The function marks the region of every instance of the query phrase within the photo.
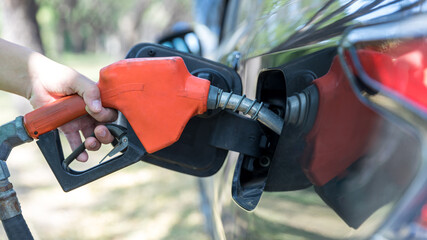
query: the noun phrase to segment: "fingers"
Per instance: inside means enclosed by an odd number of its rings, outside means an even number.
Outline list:
[[[79,131],[80,130],[85,138],[85,148],[90,151],[97,151],[101,147],[101,143],[108,144],[112,142],[114,138],[106,126],[100,125],[95,127],[95,121],[91,117],[87,116],[83,116],[70,122],[65,125],[60,127],[60,129],[66,137],[73,152],[82,142]],[[87,153],[85,151],[76,158],[79,161],[83,162],[87,161],[89,157]],[[92,136],[93,132],[96,138]]]
[[[86,106],[86,111],[95,119],[99,122],[112,122],[116,120],[117,118],[117,111],[113,109],[107,108],[102,108],[102,110],[100,112],[96,113],[92,112],[89,108],[90,107]]]
[[[69,133],[64,132],[64,134],[68,141],[72,150],[74,151],[81,143],[82,145],[82,141],[78,132],[67,132]],[[82,162],[86,162],[88,159],[88,154],[85,152],[83,152],[75,159]]]
[[[100,150],[101,144],[108,144],[114,141],[114,137],[107,128],[107,127],[103,125],[98,125],[94,131],[96,138],[91,136],[83,131],[83,134],[86,138],[84,143],[87,150],[91,151],[95,151]],[[71,132],[65,133],[64,131],[64,135],[65,135],[73,151],[82,143],[79,132]],[[88,153],[84,151],[75,159],[81,162],[85,162],[89,159]]]
[[[104,144],[108,144],[112,142],[113,142],[114,138],[113,136],[107,128],[107,127],[103,125],[100,125],[96,127],[94,131],[96,137],[100,142]]]
[[[100,149],[101,145],[101,143],[94,137],[88,137],[87,139],[86,137],[85,144],[85,148],[90,151],[96,151]]]
[[[94,128],[94,120],[90,121],[90,117],[81,117],[83,118],[76,119],[60,127],[60,129],[64,134],[67,139],[72,150],[73,152],[81,143],[82,145],[82,141],[80,136],[79,129],[87,129],[88,133],[89,132],[94,130],[89,130]],[[82,152],[76,159],[79,161],[84,162],[88,160],[88,155],[86,152]]]
[[[87,78],[82,75],[79,74],[71,84],[70,88],[76,93],[80,95],[84,100],[89,109],[92,113],[96,114],[101,112],[103,107],[102,106],[100,92],[96,84]]]
[[[85,141],[85,146],[87,150],[92,151],[96,151],[100,149],[101,145],[101,143],[104,144],[108,144],[110,143],[115,139],[105,125],[100,125],[96,127],[94,131],[96,138],[94,137],[87,137]]]
[[[80,74],[73,83],[71,87],[75,92],[82,96],[85,102],[86,106],[86,111],[95,119],[100,122],[111,122],[117,120],[117,111],[103,107],[101,101],[101,97],[100,92],[96,84]]]
[[[83,127],[81,130],[82,133],[85,139],[85,148],[90,151],[98,151],[101,146],[100,142],[94,137],[92,136],[94,131],[95,125],[88,127]]]

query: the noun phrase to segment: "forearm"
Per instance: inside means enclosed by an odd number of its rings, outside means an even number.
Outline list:
[[[94,118],[80,118],[73,121],[62,126],[62,130],[67,133],[66,136],[73,149],[77,148],[82,142],[80,137],[79,130],[88,138],[85,143],[88,150],[97,150],[100,146],[100,142],[89,135],[94,132],[95,120],[102,122],[109,122],[114,121],[117,117],[117,113],[115,110],[103,108],[99,90],[96,84],[73,69],[53,61],[42,55],[29,49],[20,46],[0,39],[0,90],[6,91],[20,95],[29,99],[34,108],[40,107],[66,95],[77,94],[81,96],[85,102],[87,112]],[[111,135],[105,126],[98,126],[95,133],[101,142],[109,143],[113,140]],[[77,160],[84,161],[88,158],[87,154],[81,154]]]
[[[0,39],[0,89],[6,91],[17,94],[30,99],[33,91],[34,83],[36,81],[43,77],[42,75],[47,73],[54,74],[59,69],[64,70],[66,67],[51,60],[40,54],[29,49],[15,44],[2,39]],[[77,74],[70,69],[69,72],[73,74]]]
[[[28,98],[31,91],[31,78],[32,78],[29,65],[32,57],[37,54],[29,49],[22,47],[4,40],[0,38],[0,89],[20,95]]]

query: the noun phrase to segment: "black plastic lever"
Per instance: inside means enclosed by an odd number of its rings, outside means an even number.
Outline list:
[[[114,140],[112,144],[116,147],[119,143],[118,139],[119,139],[126,135],[126,128],[123,127],[118,125],[112,124],[107,124],[105,125],[110,132],[113,136]],[[85,144],[84,142],[76,148],[62,163],[64,169],[69,169],[69,165],[87,148],[85,148]],[[94,137],[94,134],[92,134],[92,137]],[[100,163],[103,161],[102,159]],[[107,157],[106,155],[104,158]],[[127,146],[127,141],[126,144]]]
[[[128,147],[123,153],[123,154],[110,160],[83,171],[77,171],[63,167],[64,156],[58,130],[54,130],[40,136],[37,143],[45,158],[61,186],[63,190],[67,192],[76,188],[84,185],[109,174],[128,166],[141,160],[147,153],[132,129],[128,123],[127,126]]]

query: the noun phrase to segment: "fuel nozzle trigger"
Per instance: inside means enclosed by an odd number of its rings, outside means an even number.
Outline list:
[[[141,160],[147,153],[147,152],[139,140],[129,123],[126,120],[125,127],[114,124],[107,124],[106,126],[115,138],[112,144],[115,147],[100,161],[98,165],[83,171],[76,171],[69,167],[69,166],[81,152],[85,151],[84,143],[77,148],[71,155],[64,159],[63,152],[58,130],[51,131],[40,136],[37,143],[45,158],[61,186],[64,191],[69,191],[81,186],[128,166]],[[106,157],[113,157],[113,158],[105,162]],[[120,152],[124,153],[115,157],[114,156]]]
[[[111,157],[120,152],[126,149],[128,145],[128,139],[126,136],[126,128],[123,127],[119,125],[113,124],[105,124],[105,125],[110,132],[114,137],[115,138],[113,142],[112,143],[114,147],[107,155],[103,157],[99,163],[100,165],[107,157]],[[85,142],[84,142],[76,148],[63,162],[62,165],[64,169],[64,170],[68,171],[70,170],[69,165],[86,149],[85,146]],[[94,133],[90,136],[94,137]]]
[[[127,148],[128,144],[128,139],[126,135],[126,132],[121,129],[122,127],[116,125],[112,127],[116,128],[112,131],[111,129],[110,131],[115,138],[116,136],[116,143],[114,147],[107,155],[103,157],[99,163],[100,164],[108,157],[112,157],[118,153],[123,151]]]

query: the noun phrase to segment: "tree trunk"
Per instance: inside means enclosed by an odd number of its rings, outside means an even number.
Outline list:
[[[44,54],[44,51],[40,34],[39,26],[36,20],[36,15],[38,7],[34,0],[1,0],[3,13],[2,14],[3,17],[2,22],[2,37],[7,40],[27,47]]]

